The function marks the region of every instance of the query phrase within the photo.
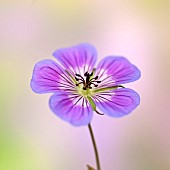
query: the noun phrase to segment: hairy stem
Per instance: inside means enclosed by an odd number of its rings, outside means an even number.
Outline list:
[[[95,154],[96,162],[97,170],[101,170],[100,165],[99,157],[97,147],[94,136],[92,128],[90,124],[88,126],[90,134],[92,141]]]

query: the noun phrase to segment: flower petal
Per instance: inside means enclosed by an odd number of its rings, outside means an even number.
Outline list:
[[[92,45],[86,43],[75,46],[69,48],[65,48],[57,50],[53,53],[53,55],[63,66],[73,74],[75,74],[75,73],[83,75],[86,71],[91,72],[94,67],[95,64],[97,59],[97,53],[95,49]]]
[[[114,86],[126,83],[132,82],[140,78],[141,74],[138,68],[129,62],[126,58],[122,57],[116,57],[110,56],[105,58],[98,64],[96,71],[96,75],[100,76],[99,77],[98,79],[103,82],[100,83],[100,87],[104,86],[108,87],[109,86]]]
[[[42,93],[55,92],[58,90],[69,90],[75,86],[70,78],[66,73],[58,64],[51,60],[45,60],[38,62],[35,66],[33,72],[33,74],[31,82],[31,87],[34,92],[38,93]]]
[[[58,92],[51,96],[49,103],[51,110],[58,116],[62,119],[72,124],[73,125],[78,126],[85,125],[89,124],[92,118],[92,114],[93,112],[91,107],[87,101],[86,99],[79,95],[75,94],[68,93],[62,92]]]
[[[138,94],[134,91],[130,89],[126,88],[122,88],[120,89],[114,90],[97,94],[93,97],[95,99],[96,105],[103,113],[113,117],[121,117],[126,115],[133,111],[139,104],[140,102],[140,98]]]

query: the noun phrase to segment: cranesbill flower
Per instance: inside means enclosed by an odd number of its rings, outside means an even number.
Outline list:
[[[139,95],[134,91],[128,88],[124,88],[121,84],[132,82],[140,78],[140,72],[138,68],[129,62],[126,58],[117,56],[110,56],[106,57],[100,61],[96,68],[95,65],[97,58],[97,54],[95,49],[92,45],[88,44],[80,44],[80,45],[69,48],[60,49],[54,52],[53,56],[59,61],[60,65],[52,60],[48,59],[39,62],[35,65],[31,82],[31,87],[34,92],[39,93],[53,93],[49,101],[49,105],[52,111],[58,116],[62,119],[76,126],[84,125],[88,125],[92,119],[93,112],[100,114],[105,114],[112,117],[121,117],[126,115],[133,111],[139,104],[140,100]]]
[[[97,58],[97,54],[95,48],[89,44],[82,44],[69,48],[65,48],[57,50],[53,54],[60,64],[48,59],[41,61],[35,65],[31,82],[31,87],[34,92],[39,93],[54,93],[49,100],[49,104],[52,111],[59,117],[75,126],[88,125],[89,130],[93,145],[96,159],[96,164],[97,170],[101,170],[98,151],[94,136],[90,122],[92,120],[93,112],[100,114],[105,114],[114,117],[121,117],[130,113],[139,105],[140,99],[139,95],[134,91],[123,86],[121,84],[132,82],[140,78],[140,72],[138,68],[132,64],[124,57],[113,56],[109,56],[100,61],[96,68],[95,65]],[[89,170],[95,169],[88,165],[87,166]]]

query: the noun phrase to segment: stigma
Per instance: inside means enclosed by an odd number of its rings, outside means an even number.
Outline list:
[[[75,80],[77,81],[76,86],[83,85],[82,88],[84,90],[92,89],[93,87],[97,87],[100,82],[101,84],[101,81],[98,81],[98,76],[97,76],[93,78],[93,74],[94,74],[93,72],[91,73],[86,72],[84,75],[84,77],[79,74],[75,74]]]

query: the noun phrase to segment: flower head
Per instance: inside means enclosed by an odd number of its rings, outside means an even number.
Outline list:
[[[52,111],[58,116],[64,120],[70,122],[71,124],[76,126],[89,124],[92,118],[93,111],[99,114],[104,114],[108,115],[112,117],[121,117],[127,115],[139,105],[140,99],[139,95],[134,91],[130,89],[122,87],[122,84],[132,82],[140,78],[140,72],[138,68],[130,63],[126,58],[122,57],[109,56],[100,61],[96,68],[95,65],[97,58],[97,54],[95,49],[92,45],[88,44],[80,44],[80,45],[69,48],[60,49],[54,52],[53,55],[60,63],[60,65],[52,60],[47,59],[39,62],[35,65],[31,82],[31,87],[34,92],[39,93],[54,93],[51,97],[49,101],[49,105]]]

